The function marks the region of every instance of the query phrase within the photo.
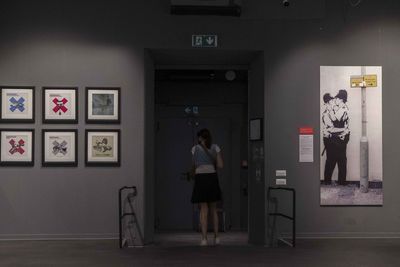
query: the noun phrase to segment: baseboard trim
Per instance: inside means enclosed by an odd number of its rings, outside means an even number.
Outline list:
[[[298,239],[400,239],[400,232],[327,232],[317,233],[303,232],[299,232],[296,237]],[[281,237],[287,238],[291,238],[291,233],[283,233]]]
[[[36,241],[55,240],[53,241],[60,240],[116,240],[120,237],[118,233],[104,233],[100,234],[0,234],[0,241]]]
[[[118,233],[108,233],[104,234],[0,234],[0,241],[46,241],[77,240],[118,240],[119,238]],[[318,233],[308,232],[299,232],[296,237],[298,239],[400,239],[400,232],[322,232]],[[291,238],[291,233],[282,233],[281,238]]]

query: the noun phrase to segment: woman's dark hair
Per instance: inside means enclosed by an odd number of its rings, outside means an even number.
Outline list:
[[[197,134],[198,137],[202,137],[205,141],[205,144],[208,149],[210,149],[211,148],[212,140],[211,134],[209,130],[205,128],[203,129],[201,129]]]

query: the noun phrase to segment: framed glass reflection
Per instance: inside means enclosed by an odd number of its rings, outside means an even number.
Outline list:
[[[120,123],[120,88],[97,88],[87,87],[86,90],[86,102],[87,100],[86,109],[86,123]]]
[[[262,119],[260,118],[256,118],[254,119],[250,119],[249,124],[249,140],[252,141],[259,141],[263,139],[263,126]]]

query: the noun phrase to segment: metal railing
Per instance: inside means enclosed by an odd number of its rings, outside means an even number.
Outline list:
[[[267,195],[268,199],[267,211],[269,215],[269,216],[286,218],[287,219],[291,221],[292,221],[292,241],[291,243],[282,238],[278,239],[281,241],[286,244],[291,246],[294,247],[296,246],[296,192],[294,188],[280,187],[270,187],[269,186]],[[277,204],[274,212],[270,212],[270,202],[274,202],[273,201],[277,202],[277,198],[272,199],[271,195],[271,191],[288,191],[292,193],[292,216],[287,215],[277,211]],[[273,225],[273,231],[272,229],[273,232],[275,227],[274,227]]]
[[[119,247],[122,249],[126,240],[123,239],[123,219],[127,216],[132,216],[133,218],[133,223],[135,224],[137,232],[139,236],[141,244],[142,246],[144,243],[143,236],[134,210],[133,203],[133,198],[137,196],[137,188],[134,186],[125,186],[121,188],[120,187],[118,196],[119,204]],[[127,190],[133,191],[127,194],[125,199],[126,199],[129,206],[130,212],[126,212],[123,210],[125,210],[122,203],[123,203],[123,192]]]

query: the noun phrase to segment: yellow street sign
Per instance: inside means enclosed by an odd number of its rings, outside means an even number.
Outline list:
[[[373,75],[368,75],[360,76],[362,75],[355,76],[351,76],[350,79],[350,86],[351,88],[368,87],[377,87],[377,75],[375,74],[371,74]]]
[[[367,87],[377,87],[377,75],[364,75],[364,80],[366,88]]]
[[[363,85],[363,80],[364,82],[363,76],[351,76],[350,79],[350,87],[353,88],[362,87]]]

